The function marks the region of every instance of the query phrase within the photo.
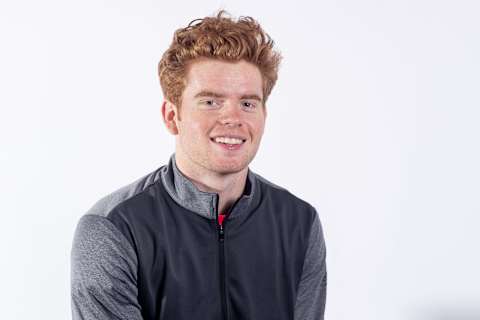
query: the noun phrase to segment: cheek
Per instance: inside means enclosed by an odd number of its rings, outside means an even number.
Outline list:
[[[207,126],[204,124],[206,123],[198,122],[194,122],[190,124],[190,129],[189,129],[192,135],[194,135],[193,139],[198,140],[199,140],[203,139],[207,132]]]
[[[189,139],[194,140],[201,140],[208,132],[208,128],[209,128],[208,124],[205,120],[199,119],[189,119],[188,121],[184,121],[183,125],[182,123],[182,128],[185,136],[188,136]]]
[[[258,137],[259,138],[260,138],[264,131],[265,122],[262,120],[255,120],[251,125],[253,130]]]

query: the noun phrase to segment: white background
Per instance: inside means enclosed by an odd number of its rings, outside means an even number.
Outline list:
[[[0,299],[2,319],[70,319],[69,260],[72,237],[78,219],[97,199],[166,163],[174,148],[173,137],[166,132],[160,117],[161,92],[155,68],[175,29],[185,26],[190,20],[211,14],[223,7],[235,16],[246,15],[255,16],[274,39],[284,58],[277,85],[269,99],[266,132],[252,169],[314,205],[319,211],[327,243],[329,281],[326,320],[393,320],[402,319],[449,320],[480,319],[480,152],[479,148],[480,128],[480,3],[476,1],[371,1],[266,2],[262,1],[92,1],[2,1],[0,5],[0,205],[1,221],[0,244]]]

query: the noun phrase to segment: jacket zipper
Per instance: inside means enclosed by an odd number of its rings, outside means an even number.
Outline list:
[[[239,201],[241,197],[238,198],[230,208],[229,211],[224,218],[221,224],[219,220],[218,208],[219,200],[219,196],[217,196],[216,201],[215,211],[216,223],[218,230],[219,247],[220,255],[220,275],[221,297],[222,311],[223,315],[223,319],[228,320],[229,318],[227,307],[227,303],[226,296],[227,293],[226,288],[226,282],[225,277],[226,273],[225,258],[225,223],[228,217],[233,210],[233,209]]]
[[[225,247],[224,240],[225,228],[224,226],[225,222],[225,218],[220,225],[220,222],[219,224],[218,207],[219,198],[217,195],[215,211],[216,222],[218,231],[219,246],[220,266],[220,278],[221,298],[221,302],[223,319],[228,320],[226,293],[225,268]]]

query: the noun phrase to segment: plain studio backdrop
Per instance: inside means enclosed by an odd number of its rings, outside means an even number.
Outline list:
[[[480,5],[478,1],[285,1],[92,1],[2,1],[0,5],[0,205],[1,221],[0,244],[1,319],[70,319],[70,253],[74,230],[78,220],[99,198],[165,164],[174,149],[174,139],[163,126],[160,110],[162,97],[156,72],[157,62],[170,43],[174,30],[225,7],[234,17],[254,16],[273,38],[284,57],[277,84],[268,102],[266,131],[252,169],[316,206],[323,224],[327,247],[328,289],[326,320],[466,320],[480,319],[480,62]]]

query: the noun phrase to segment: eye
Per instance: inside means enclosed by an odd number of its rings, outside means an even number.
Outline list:
[[[248,109],[255,109],[256,107],[256,105],[255,104],[251,102],[246,101],[242,103],[242,106],[247,108]]]
[[[216,106],[219,104],[218,101],[217,101],[213,99],[208,99],[206,100],[202,100],[200,103],[209,107]]]

